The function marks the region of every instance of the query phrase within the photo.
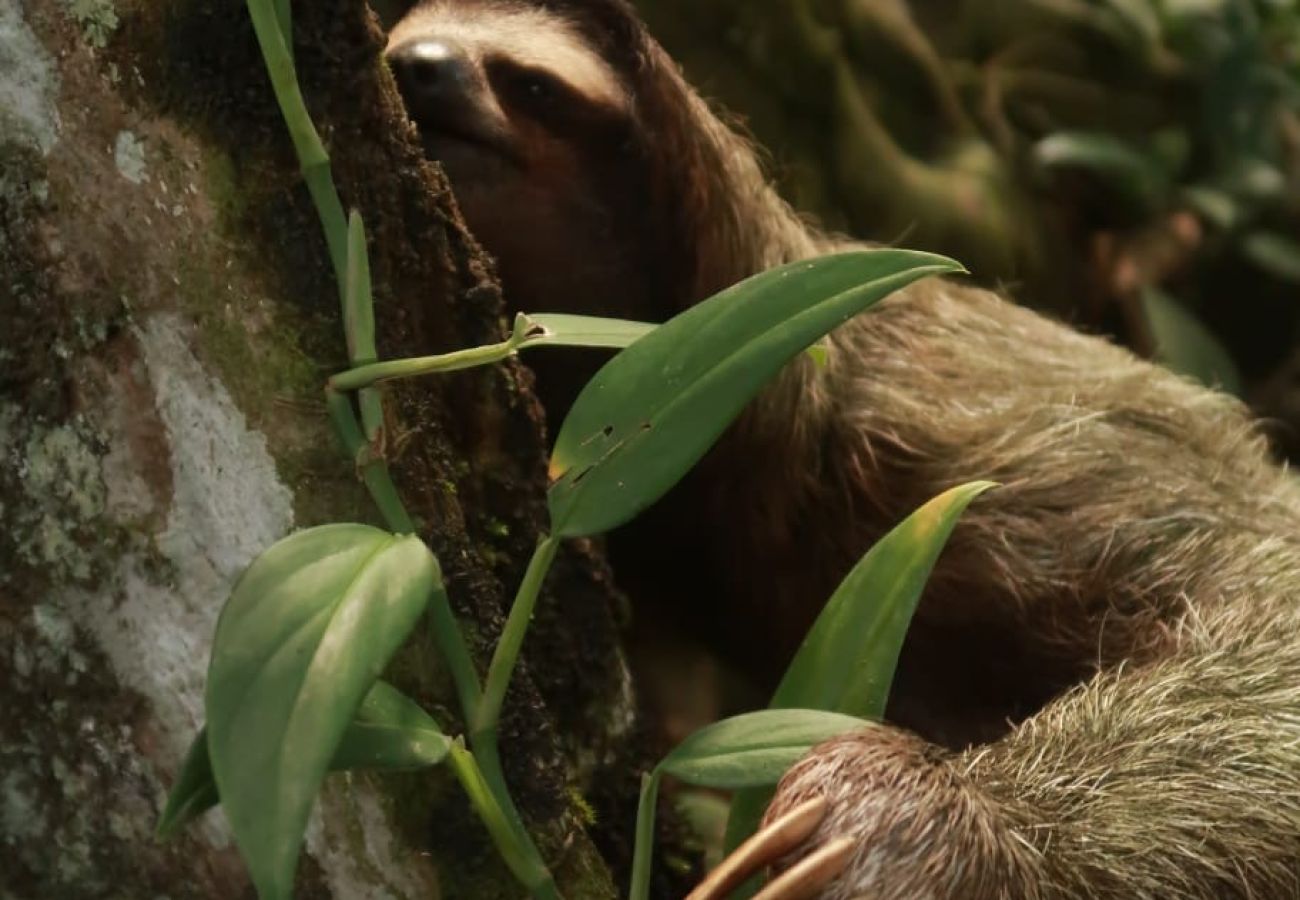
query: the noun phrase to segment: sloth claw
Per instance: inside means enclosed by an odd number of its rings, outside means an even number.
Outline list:
[[[855,841],[848,837],[840,837],[829,842],[783,872],[755,896],[752,900],[811,900],[846,868],[852,857]]]
[[[742,883],[792,851],[815,831],[827,814],[828,804],[824,797],[815,797],[799,805],[761,829],[738,847],[721,863],[687,896],[686,900],[721,900]],[[787,870],[763,889],[753,900],[807,900],[844,870],[850,859],[853,842],[846,837],[830,842]]]

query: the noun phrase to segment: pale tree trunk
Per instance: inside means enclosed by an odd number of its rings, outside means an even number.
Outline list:
[[[164,845],[152,833],[165,792],[199,723],[204,675],[215,619],[234,579],[255,555],[294,528],[332,521],[377,521],[376,513],[329,432],[320,387],[345,362],[337,299],[319,228],[297,173],[241,3],[230,0],[0,0],[0,898],[251,898],[252,890],[219,811]],[[360,0],[296,3],[297,58],[307,100],[330,149],[344,202],[361,210],[369,228],[382,356],[434,353],[500,338],[503,308],[483,256],[459,226],[441,176],[422,160],[377,57],[380,38]],[[617,645],[617,599],[603,563],[591,547],[568,547],[549,583],[509,701],[502,739],[507,774],[567,897],[614,897],[609,870],[625,864],[627,801],[635,795],[634,720],[628,678]],[[447,574],[449,589],[481,661],[544,522],[545,443],[525,369],[514,363],[391,389],[398,487]],[[331,778],[311,824],[297,896],[338,898],[515,897],[520,895],[450,777],[434,773]],[[454,732],[461,724],[425,628],[389,673]]]

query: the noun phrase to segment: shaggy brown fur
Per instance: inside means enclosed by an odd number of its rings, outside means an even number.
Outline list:
[[[1003,484],[967,511],[928,587],[900,665],[887,726],[818,747],[785,777],[770,815],[813,794],[829,794],[835,807],[813,842],[848,832],[861,837],[854,861],[826,898],[1300,898],[1300,487],[1277,466],[1241,404],[979,290],[936,279],[911,288],[834,332],[825,369],[800,359],[757,400],[687,481],[611,547],[617,571],[637,587],[653,584],[711,623],[756,674],[778,672],[834,585],[877,537],[925,500],[962,481],[990,478]],[[510,29],[529,14],[532,41],[579,36],[618,80],[612,91],[561,86],[573,118],[549,117],[510,100],[492,41],[476,46],[468,62],[491,98],[505,151],[438,147],[442,119],[416,113],[432,152],[444,158],[470,224],[499,258],[506,292],[522,307],[664,317],[756,271],[845,245],[801,221],[772,190],[751,147],[708,110],[622,0],[433,0],[418,7],[389,53],[466,18]],[[561,407],[575,385],[552,380],[548,401]]]

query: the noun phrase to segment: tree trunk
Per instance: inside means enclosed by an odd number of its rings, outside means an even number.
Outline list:
[[[324,377],[346,365],[337,296],[319,227],[304,190],[242,4],[231,0],[0,0],[0,595],[0,899],[253,896],[219,810],[165,845],[151,834],[166,791],[200,722],[207,654],[217,615],[233,581],[252,558],[292,529],[332,521],[379,521],[329,431],[322,396]],[[489,263],[461,225],[440,172],[424,162],[378,54],[383,41],[361,0],[320,0],[295,5],[296,59],[309,106],[328,147],[345,204],[359,208],[369,228],[381,356],[422,355],[500,339],[505,321]],[[609,870],[624,865],[636,775],[632,697],[617,640],[618,600],[600,555],[581,543],[568,545],[552,575],[509,697],[502,735],[504,762],[516,796],[568,898],[615,896]],[[395,438],[389,449],[399,490],[437,556],[479,662],[485,660],[545,518],[545,441],[527,370],[516,363],[402,384],[387,391]],[[411,775],[334,777],[326,782],[299,869],[298,897],[519,897],[452,778],[437,771]],[[461,727],[444,673],[422,628],[389,673],[455,734]]]

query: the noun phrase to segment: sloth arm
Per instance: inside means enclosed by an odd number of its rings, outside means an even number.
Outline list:
[[[811,844],[851,835],[855,849],[847,871],[824,898],[1227,898],[1300,897],[1300,516],[1294,477],[1270,462],[1266,446],[1239,403],[981,292],[934,280],[859,318],[837,333],[830,368],[787,375],[805,379],[792,395],[768,397],[760,414],[789,414],[793,396],[817,415],[821,491],[809,488],[824,515],[841,496],[840,526],[872,519],[858,537],[886,528],[930,496],[963,481],[986,477],[1002,484],[968,509],[927,590],[915,624],[924,638],[905,649],[891,717],[927,737],[887,725],[818,747],[787,775],[768,814],[775,817],[811,796],[827,796],[833,808]],[[1005,698],[1018,727],[986,744],[992,721],[953,732],[929,724],[962,717],[944,698],[988,669],[955,670],[935,632],[981,646],[980,627],[1004,633],[1023,651],[1014,673],[1022,689]]]

